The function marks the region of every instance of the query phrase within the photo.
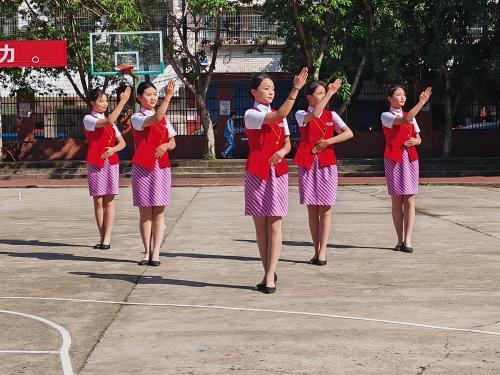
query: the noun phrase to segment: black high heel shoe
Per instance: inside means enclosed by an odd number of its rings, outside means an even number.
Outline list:
[[[150,260],[152,261],[149,261],[148,265],[151,266],[160,266],[161,262],[162,261],[156,261]]]
[[[105,250],[107,250],[111,248],[111,245],[109,244],[107,245],[101,244],[100,249]]]
[[[142,260],[137,263],[139,266],[143,266],[148,264],[149,262],[149,260],[148,259],[144,259]]]
[[[102,243],[99,243],[95,245],[94,244],[93,249],[101,249],[102,245]]]

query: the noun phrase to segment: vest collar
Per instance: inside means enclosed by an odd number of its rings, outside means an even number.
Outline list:
[[[271,111],[271,107],[269,105],[259,104],[261,103],[254,102],[254,107],[258,109],[260,111],[266,113]]]
[[[397,115],[402,115],[403,113],[402,107],[397,109],[391,106],[390,108],[390,112],[392,112]]]
[[[144,114],[146,116],[151,116],[155,114],[155,110],[153,109],[149,110],[142,107],[141,106],[140,112]]]
[[[104,113],[100,113],[93,111],[91,111],[91,114],[92,116],[100,119],[105,118],[105,117]]]

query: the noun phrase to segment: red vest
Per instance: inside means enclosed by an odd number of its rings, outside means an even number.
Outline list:
[[[112,125],[97,128],[93,131],[83,130],[88,143],[88,149],[86,158],[86,162],[98,168],[102,168],[104,165],[104,160],[100,156],[106,151],[105,147],[114,147],[116,143],[116,134]],[[107,159],[111,165],[119,164],[119,158],[117,153],[115,153]]]
[[[391,128],[389,128],[382,126],[386,143],[384,154],[384,158],[392,160],[397,163],[401,163],[403,157],[403,153],[406,148],[410,161],[418,160],[418,155],[415,145],[407,148],[403,145],[407,140],[415,135],[415,129],[413,123],[409,123],[407,124],[395,125]],[[403,116],[405,116],[407,112],[403,112]]]
[[[318,157],[320,167],[324,167],[336,164],[336,156],[333,145],[330,145],[318,154],[313,154],[312,150],[320,139],[328,139],[334,136],[333,113],[325,109],[319,117],[309,121],[305,126],[300,127],[301,138],[297,150],[296,154],[293,160],[296,164],[306,169],[310,169],[316,156]],[[331,126],[326,124],[331,122]]]
[[[283,119],[272,123],[263,124],[261,129],[245,129],[248,139],[249,149],[249,153],[246,164],[245,170],[263,180],[267,180],[269,176],[271,164],[270,165],[269,160],[274,153],[283,147],[285,135],[285,128],[278,125],[283,124]],[[288,166],[284,157],[281,161],[274,165],[276,176],[280,176],[288,173]],[[256,107],[254,109],[260,112]]]
[[[168,134],[168,130],[166,126],[166,120],[164,116],[162,120],[148,127],[144,127],[142,131],[138,131],[134,128],[132,128],[135,146],[135,151],[132,162],[148,170],[154,170],[156,158],[155,153],[156,149],[163,143],[167,143],[169,139]],[[170,167],[169,153],[167,151],[158,159],[159,167],[162,168]]]

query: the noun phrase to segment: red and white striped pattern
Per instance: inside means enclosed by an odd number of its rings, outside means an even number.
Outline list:
[[[103,168],[98,168],[91,164],[87,163],[87,177],[90,195],[94,196],[117,195],[119,191],[119,164],[111,165],[108,160],[105,160]]]
[[[419,182],[419,161],[417,160],[410,162],[407,151],[405,149],[401,163],[397,163],[391,159],[384,158],[384,167],[388,190],[388,194],[392,196],[407,195],[414,195],[418,192]]]
[[[310,169],[308,170],[299,166],[298,176],[299,186],[300,204],[313,205],[335,205],[338,182],[338,173],[337,166],[333,165],[320,168],[318,157],[316,156]]]
[[[144,207],[163,206],[167,206],[170,202],[171,180],[171,171],[170,167],[164,168],[159,168],[158,161],[156,161],[154,170],[151,171],[135,164],[132,166],[132,178],[133,202],[134,206]]]
[[[270,175],[268,180],[263,180],[246,171],[245,175],[245,216],[278,216],[282,217],[287,215],[288,209],[288,173],[276,178],[274,166],[270,170]]]

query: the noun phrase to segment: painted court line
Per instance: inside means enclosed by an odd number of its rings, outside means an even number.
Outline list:
[[[20,300],[24,299],[29,300],[59,301],[84,303],[111,304],[133,306],[162,307],[190,308],[195,309],[204,309],[225,310],[245,312],[260,312],[292,315],[321,317],[338,319],[359,321],[399,325],[420,328],[448,331],[489,335],[496,336],[500,336],[500,332],[486,331],[474,329],[448,327],[417,323],[389,320],[341,315],[282,310],[237,307],[210,305],[179,304],[161,303],[126,302],[116,301],[95,300],[85,299],[60,298],[50,297],[7,296],[1,297],[0,295],[0,299]]]
[[[457,196],[467,198],[484,202],[489,203],[491,203],[495,205],[499,205],[500,207],[500,202],[498,202],[490,200],[474,197],[463,194],[450,192],[443,190],[438,189],[434,189],[432,190],[437,191],[445,194]]]
[[[62,344],[59,351],[46,351],[50,354],[54,353],[59,354],[64,375],[73,375],[74,373],[72,368],[71,361],[69,354],[69,349],[71,345],[71,338],[69,332],[65,328],[60,325],[49,320],[35,315],[26,314],[24,313],[6,310],[0,310],[0,313],[19,316],[26,318],[35,320],[45,324],[49,326],[58,331],[62,338]],[[38,354],[42,354],[42,351],[0,351],[6,353],[19,353]]]

